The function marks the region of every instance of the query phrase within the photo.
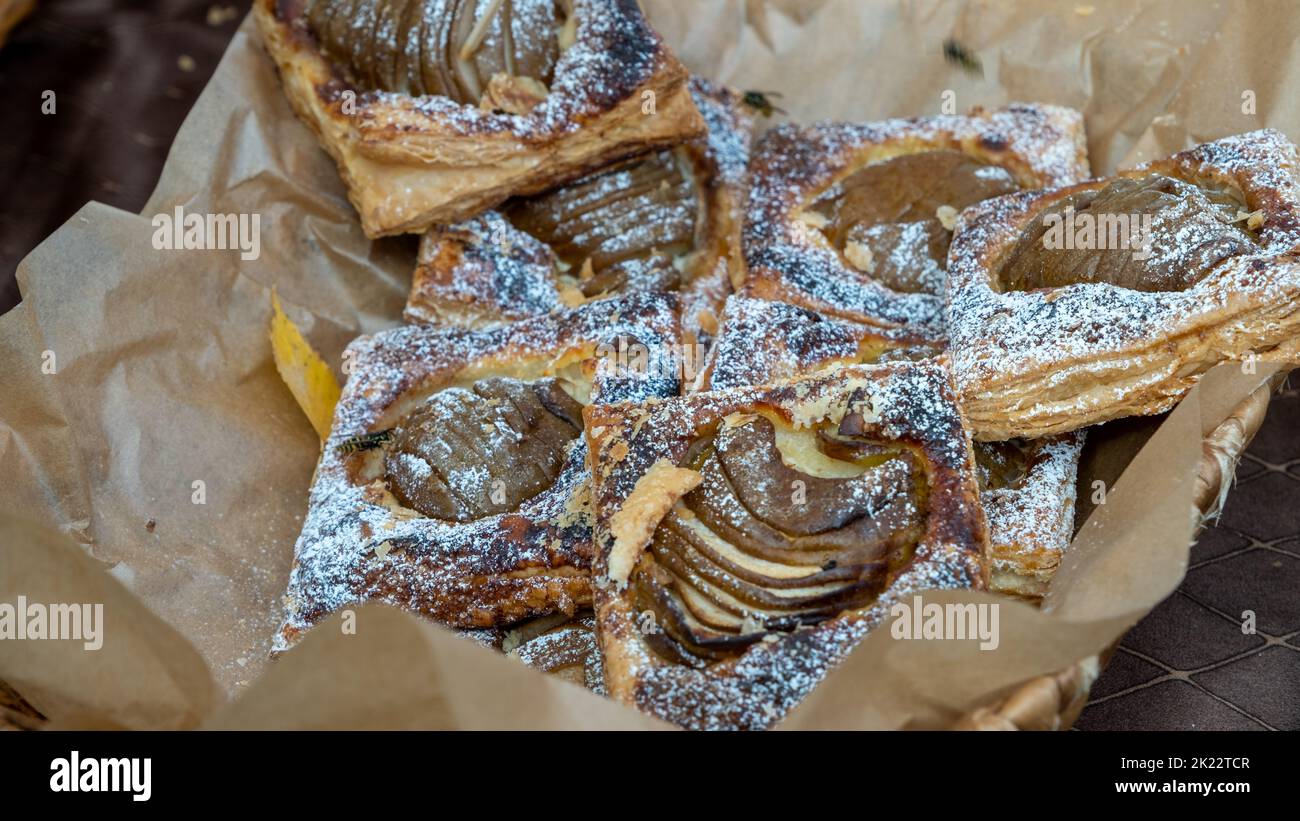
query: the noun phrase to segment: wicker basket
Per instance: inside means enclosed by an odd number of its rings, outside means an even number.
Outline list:
[[[1058,673],[1029,680],[1009,696],[992,706],[981,707],[961,718],[953,729],[980,730],[1061,730],[1070,728],[1086,704],[1091,687],[1113,652],[1114,645],[1099,656],[1087,658]],[[1269,383],[1261,386],[1242,402],[1204,441],[1202,458],[1198,467],[1194,500],[1202,515],[1201,525],[1218,515],[1231,487],[1237,462],[1264,421],[1272,393],[1285,378],[1285,374],[1280,374]]]
[[[1091,687],[1113,650],[1113,646],[1103,654],[1085,659],[1056,674],[1037,677],[1026,682],[1013,693],[994,705],[978,708],[958,721],[953,728],[975,730],[1062,730],[1071,726],[1087,702]],[[1219,513],[1232,482],[1237,462],[1264,420],[1272,392],[1285,376],[1280,374],[1275,380],[1257,389],[1222,423],[1205,439],[1197,480],[1195,501],[1202,514],[1202,523]],[[12,688],[0,680],[0,729],[40,729],[46,720]]]

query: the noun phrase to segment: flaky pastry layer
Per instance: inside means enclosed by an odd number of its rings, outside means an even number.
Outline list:
[[[1296,178],[1296,149],[1279,131],[1262,130],[1207,143],[1116,175],[1138,178],[1153,172],[1239,190],[1249,210],[1259,212],[1259,250],[1228,258],[1203,279],[1181,292],[1144,292],[1100,282],[1002,293],[994,283],[1001,262],[1024,230],[1046,208],[1078,192],[1103,188],[1109,180],[1103,179],[1048,191],[1014,194],[975,205],[961,214],[950,250],[946,305],[953,366],[963,405],[979,440],[1046,436],[1125,416],[1157,414],[1169,410],[1211,367],[1223,361],[1260,359],[1300,364],[1300,218],[1300,190]]]
[[[434,223],[449,223],[470,217],[514,195],[536,193],[577,178],[612,161],[701,135],[705,126],[689,95],[686,71],[649,26],[634,0],[576,0],[576,42],[559,58],[549,95],[526,116],[500,113],[434,96],[420,97],[354,89],[322,55],[303,19],[299,0],[255,0],[254,11],[265,46],[278,67],[284,90],[297,115],[313,130],[336,163],[368,237],[421,232]]]

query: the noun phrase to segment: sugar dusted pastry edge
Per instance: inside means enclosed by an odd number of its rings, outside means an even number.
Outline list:
[[[1042,209],[1078,191],[1105,186],[1106,179],[1043,191],[1014,194],[977,204],[963,212],[950,250],[946,313],[958,390],[978,440],[1047,436],[1126,416],[1159,414],[1172,408],[1210,368],[1221,362],[1252,358],[1300,365],[1300,187],[1295,146],[1277,131],[1263,130],[1214,141],[1121,173],[1135,177],[1154,171],[1238,186],[1252,208],[1264,211],[1260,252],[1230,258],[1203,280],[1182,292],[1144,292],[1098,283],[1022,292],[996,292],[991,283],[1001,256]]]
[[[438,98],[421,98],[443,104],[432,109],[406,96],[389,94],[357,94],[355,115],[344,115],[330,65],[304,37],[276,15],[276,0],[256,0],[253,10],[267,50],[278,67],[284,91],[299,118],[311,128],[335,162],[368,238],[425,231],[430,225],[466,219],[516,194],[535,193],[575,179],[621,157],[674,144],[701,134],[704,126],[687,87],[687,72],[657,36],[640,46],[652,48],[651,70],[612,101],[597,99],[563,101],[552,106],[561,113],[550,122],[539,113],[525,117],[494,114]],[[627,12],[616,0],[585,0],[584,7],[598,13]],[[575,49],[591,49],[580,22]],[[649,116],[641,110],[647,99],[654,99],[655,113]]]
[[[499,212],[491,211],[460,223],[433,226],[423,235],[404,316],[411,322],[450,324],[463,327],[492,327],[554,310],[563,303],[555,283],[555,253],[545,244],[510,224]],[[741,93],[696,76],[690,80],[691,92],[708,128],[706,134],[682,145],[696,175],[701,196],[699,245],[685,272],[681,289],[683,326],[689,340],[707,338],[743,264],[740,237],[753,120],[744,109]]]
[[[585,413],[593,482],[597,579],[606,575],[613,538],[610,523],[644,474],[662,459],[680,460],[698,428],[759,405],[799,426],[841,417],[858,408],[877,425],[922,444],[930,464],[932,506],[914,564],[896,578],[875,603],[773,641],[756,642],[737,658],[700,670],[664,661],[649,648],[640,632],[640,613],[614,584],[598,584],[595,591],[598,636],[605,662],[606,686],[612,698],[691,729],[763,729],[777,722],[874,627],[884,620],[893,601],[923,589],[987,587],[987,525],[978,503],[973,457],[948,374],[940,362],[848,367],[807,379],[771,386],[698,393],[677,399],[590,407]],[[924,414],[903,397],[927,396]]]

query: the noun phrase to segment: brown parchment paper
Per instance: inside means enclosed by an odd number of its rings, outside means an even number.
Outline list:
[[[246,21],[176,139],[157,189],[141,216],[90,203],[30,255],[18,269],[23,302],[0,322],[0,598],[105,603],[105,646],[92,654],[58,642],[0,642],[0,675],[60,726],[190,727],[625,728],[663,726],[392,609],[360,607],[353,632],[332,618],[277,663],[266,660],[319,443],[274,370],[266,337],[271,289],[335,369],[350,338],[398,323],[416,250],[414,237],[365,241],[330,160],[291,113],[250,21]],[[644,0],[649,15],[690,68],[739,87],[775,91],[791,119],[861,119],[938,113],[947,99],[959,110],[1026,99],[1075,106],[1085,112],[1094,172],[1103,173],[1219,136],[1270,126],[1300,138],[1300,101],[1283,91],[1300,77],[1300,17],[1284,2],[865,2],[850,0]],[[1056,670],[1102,649],[1176,587],[1185,570],[1194,521],[1190,496],[1201,436],[1273,371],[1261,365],[1255,375],[1221,367],[1165,419],[1112,423],[1092,435],[1081,482],[1080,532],[1041,611],[1002,601],[998,650],[981,652],[973,642],[900,642],[878,630],[783,725],[792,728],[941,726],[1031,676]],[[261,214],[261,256],[245,263],[235,251],[157,251],[149,218],[178,206],[189,212]],[[982,61],[982,76],[945,63],[941,44],[958,39]],[[1091,505],[1092,480],[1106,482],[1106,505]],[[927,600],[991,601],[984,595],[946,593]]]

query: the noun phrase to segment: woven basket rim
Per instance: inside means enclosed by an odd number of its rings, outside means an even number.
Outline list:
[[[1025,682],[1010,694],[973,710],[956,721],[952,729],[973,730],[1064,730],[1070,728],[1087,703],[1091,688],[1121,640],[1122,636],[1101,654],[1086,658],[1054,674],[1036,677]],[[1218,516],[1233,482],[1236,465],[1264,421],[1273,393],[1285,380],[1288,372],[1283,370],[1244,399],[1222,423],[1204,439],[1194,493],[1194,504],[1201,514],[1199,528]]]

